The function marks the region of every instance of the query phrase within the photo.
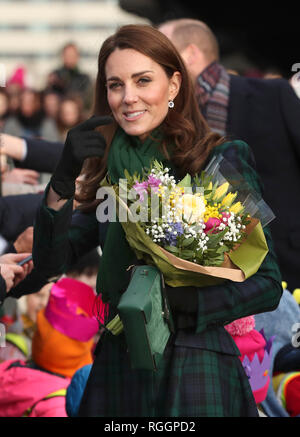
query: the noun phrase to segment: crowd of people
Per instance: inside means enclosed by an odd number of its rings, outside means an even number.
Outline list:
[[[44,90],[35,90],[27,86],[25,69],[18,68],[0,91],[1,174],[0,221],[0,322],[5,328],[5,342],[0,336],[0,417],[137,416],[296,416],[300,415],[300,359],[297,344],[291,350],[292,326],[300,322],[299,302],[293,296],[294,290],[300,287],[298,268],[299,237],[297,196],[300,176],[300,101],[289,78],[261,78],[242,75],[225,68],[220,61],[219,44],[209,27],[199,20],[179,19],[163,23],[156,29],[150,26],[125,26],[104,42],[99,55],[99,70],[95,84],[79,67],[79,49],[71,42],[62,49],[62,66],[49,73]],[[165,351],[165,360],[154,376],[130,369],[123,336],[114,339],[103,331],[103,323],[115,315],[116,300],[128,284],[129,277],[122,269],[136,262],[118,223],[102,226],[96,220],[94,203],[97,188],[106,171],[121,178],[126,164],[136,171],[147,165],[150,158],[161,157],[149,134],[160,125],[165,126],[163,133],[177,148],[169,161],[178,179],[181,170],[199,171],[208,157],[220,150],[262,195],[277,217],[264,231],[269,247],[268,256],[256,274],[241,284],[228,282],[219,286],[204,287],[197,293],[186,287],[184,300],[181,289],[167,289],[177,328],[176,335]],[[148,114],[146,124],[131,123],[138,110]],[[267,369],[252,365],[256,353],[261,364],[272,349]],[[248,374],[240,364],[246,355],[249,359]],[[264,370],[265,375],[249,374]],[[182,137],[188,145],[179,146]],[[239,347],[240,359],[234,345]],[[229,344],[228,335],[235,341]],[[33,261],[26,258],[33,253]]]
[[[92,79],[85,73],[81,72],[79,68],[80,56],[78,47],[73,43],[67,43],[62,50],[62,66],[48,74],[43,89],[36,89],[29,86],[25,67],[18,67],[7,80],[6,86],[0,90],[0,124],[2,132],[17,136],[39,137],[53,141],[64,141],[68,130],[85,118],[91,109],[92,87]]]

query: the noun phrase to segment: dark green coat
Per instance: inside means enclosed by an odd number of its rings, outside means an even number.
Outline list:
[[[193,322],[187,329],[178,329],[166,348],[165,355],[157,372],[131,370],[124,336],[115,337],[107,334],[98,346],[96,358],[81,405],[80,415],[87,416],[122,417],[130,416],[155,417],[207,417],[257,416],[256,408],[248,380],[238,357],[239,352],[231,338],[223,326],[236,319],[263,312],[274,310],[278,305],[282,294],[281,279],[269,230],[264,229],[269,248],[269,252],[257,273],[242,283],[227,281],[220,285],[202,288],[196,291],[197,299]],[[33,254],[35,266],[40,269],[49,277],[63,272],[81,255],[99,244],[103,245],[107,225],[97,223],[95,213],[85,214],[76,212],[72,219],[72,204],[70,200],[60,211],[56,212],[42,204],[36,219]],[[240,141],[235,141],[216,148],[212,154],[221,153],[242,174],[247,182],[257,191],[261,191],[260,183],[253,166],[252,154],[248,145]],[[113,281],[114,275],[113,268],[110,273]]]

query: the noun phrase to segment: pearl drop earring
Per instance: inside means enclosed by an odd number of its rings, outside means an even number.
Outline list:
[[[174,101],[172,100],[171,99],[168,103],[168,107],[170,108],[174,108]]]

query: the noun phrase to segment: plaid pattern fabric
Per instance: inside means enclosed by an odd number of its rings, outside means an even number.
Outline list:
[[[216,62],[213,62],[198,76],[195,89],[197,100],[202,113],[212,131],[224,136],[226,132],[226,127],[229,96],[229,88],[230,76],[222,66]]]
[[[247,378],[238,357],[192,347],[174,346],[171,341],[165,351],[164,358],[159,364],[159,369],[155,372],[131,369],[124,337],[114,337],[108,334],[103,340],[101,349],[95,360],[82,400],[79,412],[79,417],[229,417],[257,417],[257,408]]]
[[[210,326],[218,326],[227,324],[234,320],[251,315],[274,310],[278,306],[282,293],[281,281],[282,280],[269,228],[265,226],[264,231],[269,250],[268,254],[256,274],[241,283],[227,281],[221,285],[201,288],[198,293],[197,333],[202,332]],[[229,143],[225,143],[214,150],[214,154],[222,153],[225,158],[235,167],[244,178],[247,183],[258,193],[262,193],[261,181],[255,170],[255,164],[252,152],[248,145],[242,141],[234,141]]]

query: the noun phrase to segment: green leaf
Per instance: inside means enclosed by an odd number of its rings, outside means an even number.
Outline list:
[[[182,250],[181,255],[182,258],[189,260],[193,260],[194,258],[195,252],[191,250]]]
[[[124,175],[126,179],[130,180],[132,177],[127,170],[126,168],[124,171]]]
[[[218,247],[217,252],[221,254],[221,253],[225,253],[229,251],[230,249],[226,244],[222,244],[224,245]]]
[[[176,255],[177,255],[181,252],[180,251],[177,247],[173,246],[165,246],[164,249]]]
[[[209,236],[209,240],[207,243],[207,247],[210,248],[217,247],[224,236],[228,231],[229,230],[225,228],[224,230],[216,234],[211,234],[210,232],[212,231],[209,231],[207,235]]]
[[[189,237],[191,238],[184,239],[182,242],[181,246],[183,247],[187,247],[192,244],[195,240],[195,238],[193,237]]]
[[[192,187],[192,182],[191,177],[188,173],[177,185],[177,186],[185,188],[186,187]]]

